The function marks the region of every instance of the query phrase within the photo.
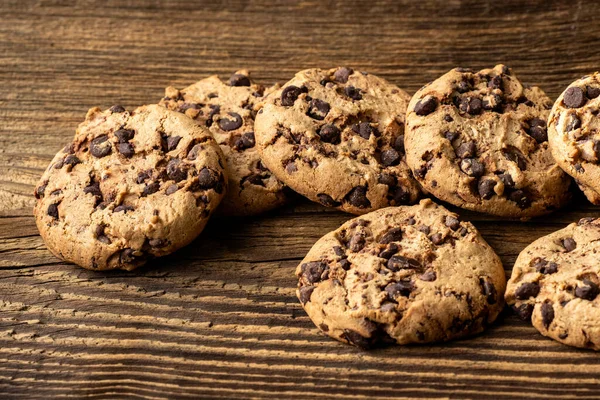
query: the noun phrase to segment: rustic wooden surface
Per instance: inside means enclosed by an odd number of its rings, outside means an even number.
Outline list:
[[[456,65],[480,68],[500,61],[512,66],[523,81],[541,85],[554,98],[573,79],[600,68],[600,4],[586,1],[432,1],[305,1],[301,2],[150,0],[143,1],[3,0],[0,6],[0,398],[6,398],[272,398],[496,398],[591,399],[600,397],[600,355],[567,347],[545,338],[507,311],[489,331],[475,338],[436,346],[395,347],[366,352],[338,343],[318,333],[295,298],[293,269],[314,241],[350,216],[301,201],[259,218],[212,220],[207,230],[188,248],[131,273],[93,273],[59,261],[48,252],[38,234],[31,213],[33,186],[52,156],[70,138],[89,107],[119,104],[130,107],[158,101],[167,85],[182,87],[213,72],[227,76],[240,67],[249,68],[262,83],[288,80],[295,71],[309,67],[347,65],[384,76],[410,92]],[[599,212],[579,197],[572,205],[552,216],[524,223],[505,221],[465,212],[500,255],[508,274],[519,251],[534,239],[585,216],[595,216]]]

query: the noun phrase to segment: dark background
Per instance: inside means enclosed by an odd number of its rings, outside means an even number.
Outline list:
[[[188,248],[131,273],[94,273],[60,262],[46,250],[31,215],[33,186],[54,154],[70,139],[89,107],[121,104],[129,108],[158,101],[167,85],[182,87],[213,73],[226,77],[239,68],[249,68],[260,83],[284,82],[300,69],[344,65],[382,75],[410,93],[455,66],[481,68],[504,62],[525,82],[540,85],[553,98],[574,79],[598,69],[600,58],[600,3],[581,1],[315,1],[287,2],[277,1],[53,1],[3,0],[0,4],[0,398],[48,398],[64,396],[102,398],[327,398],[338,399],[406,397],[588,399],[600,396],[600,360],[595,352],[566,347],[539,335],[536,330],[507,311],[489,331],[472,339],[432,346],[395,347],[366,353],[323,336],[312,324],[294,296],[294,268],[315,241],[350,216],[301,201],[259,218],[212,220],[207,230]],[[598,215],[598,210],[577,196],[574,203],[552,216],[522,223],[460,211],[463,218],[472,220],[501,257],[508,275],[519,252],[531,241],[582,217]]]

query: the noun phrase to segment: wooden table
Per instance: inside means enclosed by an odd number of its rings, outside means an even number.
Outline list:
[[[294,294],[294,268],[315,241],[351,216],[302,201],[257,218],[212,220],[207,229],[191,246],[134,272],[91,272],[59,261],[46,250],[31,216],[33,186],[55,152],[69,140],[89,107],[122,104],[129,108],[158,101],[167,85],[182,87],[214,72],[226,76],[241,67],[249,68],[259,82],[287,81],[298,69],[347,65],[381,75],[411,92],[455,66],[483,68],[501,61],[511,66],[523,81],[540,85],[554,98],[573,80],[600,67],[600,4],[592,1],[527,1],[525,6],[511,1],[313,1],[294,2],[274,1],[153,1],[3,0],[0,4],[0,346],[0,398],[8,398],[240,398],[328,398],[335,399],[407,397],[589,399],[600,397],[600,357],[594,352],[566,347],[542,336],[507,310],[492,328],[475,338],[434,346],[395,347],[367,352],[337,342],[320,334],[303,311]],[[598,216],[598,211],[578,196],[573,204],[551,216],[521,224],[462,211],[463,218],[472,220],[502,259],[508,275],[519,252],[534,239],[585,216]]]

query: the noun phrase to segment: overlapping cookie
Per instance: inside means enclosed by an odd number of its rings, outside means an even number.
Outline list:
[[[572,83],[557,99],[550,114],[548,132],[550,148],[555,159],[562,169],[574,178],[590,202],[600,205],[600,119],[598,115],[600,111],[600,73],[596,73],[586,76]]]
[[[165,90],[165,98],[159,103],[170,109],[184,113],[209,129],[225,154],[227,164],[226,171],[229,178],[229,190],[218,210],[219,214],[228,215],[257,215],[282,205],[288,200],[283,185],[264,165],[261,161],[255,145],[254,120],[257,106],[265,94],[265,88],[252,82],[247,70],[241,70],[232,75],[227,82],[222,82],[216,74],[201,80],[181,90],[170,87]]]
[[[102,112],[99,108],[90,109],[85,120],[78,128],[73,141],[56,155],[44,173],[35,191],[37,202],[34,210],[37,226],[48,247],[56,256],[86,268],[98,270],[115,269],[131,270],[145,263],[148,259],[166,255],[188,244],[200,233],[225,194],[227,182],[224,177],[224,156],[209,132],[184,115],[155,105],[141,107],[129,112],[119,105]]]
[[[337,68],[332,70],[311,69],[299,72],[295,77],[265,99],[265,104],[256,117],[255,131],[257,146],[264,164],[282,181],[297,192],[316,202],[356,214],[362,214],[382,207],[415,203],[420,193],[420,189],[405,162],[404,147],[404,132],[405,112],[409,97],[405,92],[381,78],[347,68]]]
[[[426,190],[438,198],[460,207],[501,216],[527,218],[552,212],[565,204],[570,198],[569,190],[570,179],[555,162],[549,149],[546,122],[552,102],[540,88],[524,86],[507,66],[499,65],[476,72],[466,69],[456,68],[420,89],[413,97],[408,108],[405,141],[407,161],[417,179]]]

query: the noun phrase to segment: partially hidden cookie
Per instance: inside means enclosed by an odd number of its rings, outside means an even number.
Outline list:
[[[549,117],[548,133],[550,148],[555,159],[562,169],[574,178],[590,202],[596,205],[600,204],[600,118],[598,114],[600,110],[600,73],[596,73],[586,76],[572,83],[556,100]]]
[[[405,112],[409,97],[404,91],[381,78],[344,67],[329,70],[311,69],[301,71],[281,88],[267,96],[264,106],[258,113],[255,126],[257,145],[263,162],[278,178],[297,192],[316,202],[356,214],[362,214],[382,207],[415,203],[420,193],[420,188],[405,162],[404,149],[404,128]]]
[[[229,189],[218,210],[219,215],[256,215],[283,205],[288,200],[283,185],[262,163],[255,145],[254,120],[256,113],[255,109],[265,94],[265,88],[252,82],[248,70],[240,70],[231,76],[228,82],[224,82],[215,75],[201,80],[181,90],[168,87],[160,104],[172,110],[184,113],[209,129],[225,154],[227,164],[226,169],[229,180]]]
[[[481,332],[496,319],[504,304],[505,276],[501,261],[471,223],[459,220],[459,216],[425,198],[418,205],[385,208],[353,219],[318,240],[295,271],[299,281],[297,295],[308,315],[319,329],[335,339],[365,348],[391,343],[403,344],[445,341]]]
[[[527,218],[552,212],[565,204],[569,199],[570,179],[555,162],[548,147],[546,122],[552,102],[539,87],[524,86],[507,66],[498,65],[493,68],[474,72],[468,69],[456,68],[420,89],[412,98],[408,108],[405,142],[408,163],[417,179],[425,189],[436,197],[459,207],[506,217]]]
[[[72,142],[56,154],[35,190],[37,200],[34,210],[36,222],[41,235],[51,252],[63,259],[77,264],[85,268],[98,270],[117,269],[131,270],[143,264],[150,258],[164,256],[186,245],[198,236],[226,192],[223,154],[209,132],[184,115],[155,105],[138,108],[130,112],[117,105],[105,111],[95,108],[89,110],[84,121],[78,128]]]
[[[585,218],[576,223],[572,223],[565,228],[538,239],[524,249],[519,255],[514,265],[512,275],[507,285],[506,300],[522,319],[529,320],[540,333],[562,343],[572,346],[600,350],[600,276],[600,265],[597,258],[600,253],[600,219]]]

